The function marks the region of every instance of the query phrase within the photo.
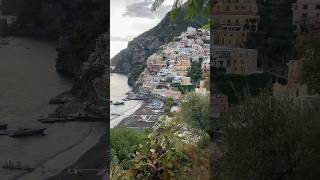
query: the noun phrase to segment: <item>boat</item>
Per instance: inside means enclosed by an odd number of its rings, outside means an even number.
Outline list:
[[[0,124],[0,129],[7,129],[8,124]]]
[[[15,170],[13,169],[20,170],[25,170],[30,172],[34,170],[34,168],[30,166],[25,165],[21,165],[23,164],[19,161],[5,161],[2,166],[3,169],[11,169]]]
[[[35,135],[40,134],[44,135],[44,130],[45,132],[46,128],[23,128],[19,129],[9,134],[7,134],[11,137],[23,137]]]
[[[124,102],[122,101],[118,101],[114,103],[112,104],[114,105],[124,105]]]

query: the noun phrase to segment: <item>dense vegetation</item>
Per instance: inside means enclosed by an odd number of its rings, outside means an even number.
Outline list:
[[[213,72],[212,74],[215,88],[216,88],[222,93],[228,96],[229,102],[229,103],[234,104],[236,104],[240,102],[239,98],[247,94],[251,94],[253,96],[258,96],[261,91],[262,90],[266,90],[270,92],[271,94],[271,92],[273,77],[267,73],[255,74],[250,75],[246,76],[229,74],[231,75],[213,75]]]
[[[303,54],[305,58],[303,65],[302,72],[303,70],[303,82],[305,82],[308,86],[310,93],[313,94],[317,93],[320,94],[320,42],[318,41],[310,41],[305,43],[303,48],[301,48],[304,52]]]
[[[300,179],[317,179],[319,177],[318,164],[320,159],[318,155],[320,146],[319,142],[314,138],[319,137],[320,124],[318,120],[319,115],[315,110],[307,117],[302,116],[302,112],[290,102],[277,100],[267,95],[261,95],[255,98],[248,98],[243,100],[240,106],[235,107],[219,121],[220,126],[224,134],[219,137],[217,142],[220,152],[224,153],[220,157],[216,154],[215,160],[213,164],[216,168],[213,174],[216,179],[244,180],[249,179],[253,180],[268,179],[272,180],[277,179],[289,180]]]
[[[175,88],[183,94],[186,94],[188,92],[192,92],[194,91],[196,86],[194,85],[181,85],[177,83],[173,83],[172,82],[171,87],[174,87]]]
[[[189,104],[187,101],[181,106],[181,111],[171,115],[169,119],[164,119],[149,133],[146,139],[146,132],[133,130],[115,129],[111,130],[111,134],[112,152],[114,160],[111,165],[111,178],[114,179],[187,179],[209,179],[210,155],[209,150],[210,139],[209,135],[202,129],[204,125],[209,123],[209,98],[192,93],[187,95],[186,100],[190,100]],[[174,101],[168,99],[166,106],[171,107]],[[199,112],[191,117],[190,114],[195,108]],[[204,107],[202,103],[206,103]]]
[[[199,62],[192,62],[191,67],[191,81],[195,83],[197,83],[201,80],[202,76],[201,61]]]
[[[295,35],[293,31],[295,30],[292,24],[292,17],[291,4],[296,0],[283,0],[278,2],[280,3],[275,3],[271,1],[267,1],[259,0],[258,3],[259,12],[258,13],[260,16],[259,27],[258,32],[249,36],[249,40],[247,44],[247,47],[257,49],[259,53],[258,58],[258,65],[265,68],[269,68],[279,66],[284,66],[287,59],[295,55],[295,50],[294,46],[295,42]]]

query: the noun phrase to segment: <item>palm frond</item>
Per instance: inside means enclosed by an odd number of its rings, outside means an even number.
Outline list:
[[[155,0],[152,5],[151,8],[152,11],[154,11],[158,10],[161,5],[162,5],[165,0]]]

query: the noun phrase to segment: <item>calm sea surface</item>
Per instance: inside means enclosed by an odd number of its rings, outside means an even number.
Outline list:
[[[80,156],[97,142],[105,131],[104,126],[100,123],[93,123],[79,122],[47,125],[39,123],[36,119],[41,115],[45,115],[50,112],[56,107],[48,105],[49,99],[71,87],[71,82],[59,76],[55,70],[55,61],[57,54],[54,48],[54,44],[42,41],[25,38],[9,37],[0,37],[0,122],[9,123],[9,128],[24,127],[47,127],[46,136],[37,136],[19,139],[9,137],[4,135],[0,137],[0,180],[14,179],[31,180],[44,179],[49,176],[53,175],[75,162]],[[37,167],[35,172],[26,174],[24,171],[8,170],[1,169],[3,162],[8,160],[15,161],[19,161],[23,164]]]

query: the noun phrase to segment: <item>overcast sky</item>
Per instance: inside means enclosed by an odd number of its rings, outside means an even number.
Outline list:
[[[111,58],[127,46],[128,41],[132,39],[142,33],[157,25],[165,15],[165,14],[171,10],[173,0],[166,0],[159,10],[155,12],[151,12],[151,5],[154,0],[110,0],[111,13],[110,18],[111,18],[110,25],[110,35],[111,41],[110,56]]]

